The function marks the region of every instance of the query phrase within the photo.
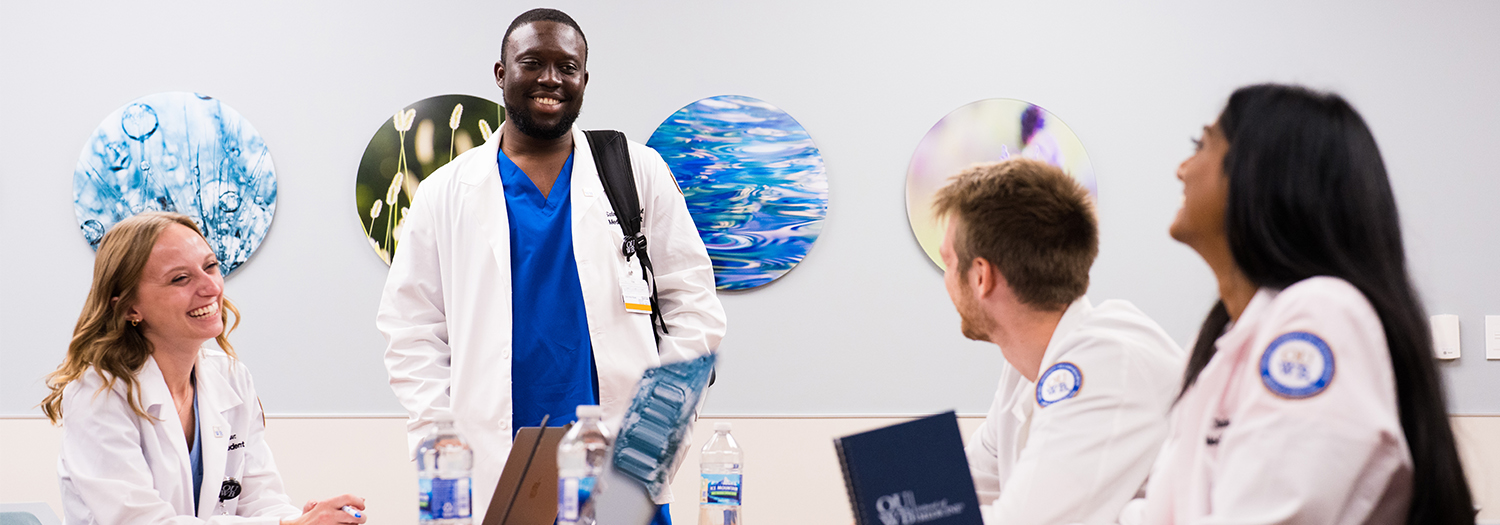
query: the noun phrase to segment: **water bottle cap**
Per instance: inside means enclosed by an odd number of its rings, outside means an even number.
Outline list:
[[[602,418],[603,413],[601,407],[596,405],[581,405],[577,407],[576,414],[580,419],[585,418]]]
[[[715,422],[714,429],[717,432],[727,432],[731,431],[732,426],[730,422],[725,421]]]

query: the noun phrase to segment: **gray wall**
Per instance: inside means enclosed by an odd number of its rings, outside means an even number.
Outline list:
[[[1002,361],[994,346],[964,341],[938,272],[911,237],[904,210],[904,168],[919,138],[946,113],[977,98],[1010,97],[1038,103],[1063,119],[1083,139],[1098,175],[1104,240],[1089,296],[1132,300],[1185,345],[1217,292],[1205,264],[1164,233],[1181,199],[1174,168],[1191,150],[1187,139],[1213,119],[1233,87],[1261,81],[1297,82],[1341,92],[1360,108],[1380,139],[1400,204],[1415,277],[1431,312],[1462,316],[1464,357],[1443,365],[1456,414],[1500,414],[1500,363],[1483,359],[1482,315],[1500,313],[1500,282],[1482,273],[1496,257],[1500,227],[1492,203],[1500,188],[1489,154],[1499,139],[1500,3],[1485,1],[1383,6],[1367,2],[1187,2],[1140,7],[1118,2],[978,2],[927,7],[770,0],[751,2],[698,0],[675,3],[561,2],[585,27],[592,50],[584,127],[620,129],[641,142],[674,110],[701,97],[739,93],[776,104],[804,124],[825,155],[831,207],[822,237],[802,265],[762,290],[722,295],[731,320],[719,377],[706,410],[712,414],[905,414],[951,409],[984,412]],[[369,137],[397,108],[431,95],[462,92],[498,100],[490,69],[508,20],[531,5],[512,2],[382,2],[7,2],[0,22],[0,216],[0,415],[29,415],[45,392],[40,378],[60,362],[88,286],[92,257],[72,213],[71,175],[84,141],[109,112],[142,95],[179,89],[218,96],[249,119],[267,140],[278,169],[280,196],[275,222],[259,251],[226,282],[246,318],[233,340],[258,379],[265,406],[273,414],[395,414],[401,411],[385,383],[382,340],[372,323],[386,267],[368,248],[352,207],[354,172]]]

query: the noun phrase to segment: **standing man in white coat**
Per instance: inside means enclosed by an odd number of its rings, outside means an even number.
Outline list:
[[[1059,169],[1041,161],[1016,157],[1002,162],[972,166],[959,174],[936,196],[935,211],[948,222],[941,248],[948,291],[961,317],[964,336],[997,344],[1008,362],[987,419],[970,439],[966,451],[986,522],[992,525],[1096,523],[1114,523],[1122,507],[1141,489],[1166,433],[1166,418],[1183,371],[1184,353],[1159,326],[1128,302],[1115,300],[1095,306],[1084,295],[1098,247],[1097,219],[1087,190]]]
[[[450,412],[475,454],[472,512],[475,524],[481,522],[517,430],[550,415],[553,426],[576,420],[576,406],[602,404],[606,419],[619,424],[643,371],[663,363],[687,360],[715,351],[726,329],[725,313],[715,294],[711,262],[668,167],[656,152],[636,142],[627,146],[643,216],[642,225],[666,331],[656,341],[650,315],[627,309],[624,292],[650,284],[636,260],[622,253],[623,234],[603,186],[585,133],[572,125],[580,112],[587,80],[587,42],[577,23],[559,10],[537,9],[521,14],[507,29],[494,71],[508,114],[498,133],[423,180],[411,206],[383,294],[376,324],[389,341],[385,359],[394,392],[409,412],[409,442],[414,450],[439,412]]]

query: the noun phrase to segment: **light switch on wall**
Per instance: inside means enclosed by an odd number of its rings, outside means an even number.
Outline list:
[[[1451,315],[1431,315],[1432,338],[1435,355],[1438,359],[1456,359],[1460,357],[1460,341],[1459,316]]]
[[[1500,316],[1492,315],[1485,316],[1485,334],[1486,354],[1487,360],[1500,360]]]

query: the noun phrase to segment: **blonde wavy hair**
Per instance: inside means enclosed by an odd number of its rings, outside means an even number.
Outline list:
[[[112,388],[117,380],[124,384],[127,402],[141,418],[154,421],[139,402],[140,387],[135,376],[154,349],[140,328],[129,323],[125,317],[136,301],[136,295],[143,271],[160,234],[173,224],[184,226],[203,236],[195,223],[185,215],[167,212],[145,212],[129,218],[115,225],[102,239],[96,256],[91,287],[70,342],[65,360],[56,370],[46,376],[46,383],[50,391],[39,406],[54,425],[62,420],[62,397],[66,386],[80,378],[92,368],[104,382],[96,395]],[[227,329],[215,338],[217,343],[232,359],[236,356],[226,336],[239,325],[240,313],[227,298],[222,298],[221,316]],[[230,326],[230,313],[235,317]]]

